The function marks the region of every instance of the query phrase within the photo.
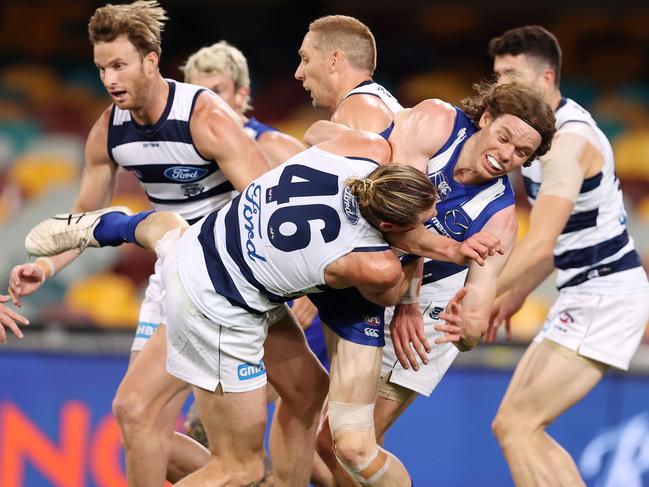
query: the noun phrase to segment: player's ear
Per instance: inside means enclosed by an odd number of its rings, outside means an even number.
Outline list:
[[[479,122],[479,126],[481,129],[485,127],[490,124],[492,120],[493,122],[493,117],[491,113],[487,110],[485,110],[480,118]]]
[[[146,71],[148,75],[152,73],[158,68],[159,59],[158,55],[154,52],[150,52],[144,57],[143,62]]]

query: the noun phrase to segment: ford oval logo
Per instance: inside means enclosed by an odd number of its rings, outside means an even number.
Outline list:
[[[345,186],[342,195],[343,210],[346,218],[350,224],[355,225],[359,222],[359,210],[358,203],[356,198],[353,194],[349,186]]]
[[[208,173],[207,169],[184,166],[175,166],[169,168],[164,171],[164,176],[173,181],[178,182],[190,182],[198,180],[204,177]]]

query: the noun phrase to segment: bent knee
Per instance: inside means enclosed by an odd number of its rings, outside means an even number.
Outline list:
[[[118,424],[122,427],[145,424],[150,417],[147,413],[147,408],[145,403],[134,394],[118,390],[112,402],[112,410]]]
[[[333,439],[333,449],[336,456],[344,465],[352,469],[360,469],[366,464],[369,457],[377,451],[377,446],[373,431],[345,431],[343,432],[338,432]]]

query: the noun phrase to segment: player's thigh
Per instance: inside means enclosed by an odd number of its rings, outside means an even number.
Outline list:
[[[220,386],[213,392],[197,387],[193,387],[196,403],[207,435],[208,443],[212,452],[221,457],[231,457],[242,460],[262,453],[267,411],[266,409],[265,386],[244,392],[224,393]]]
[[[308,346],[303,331],[291,313],[287,313],[268,328],[268,335],[264,344],[264,361],[266,365],[268,380],[277,391],[280,396],[285,398],[289,394],[297,389],[313,388],[323,383],[326,388],[327,373]]]
[[[546,339],[530,346],[517,367],[500,409],[506,410],[507,414],[522,415],[529,418],[535,418],[539,424],[547,424],[581,399],[600,381],[607,368],[602,364],[580,356],[576,353]]]
[[[374,411],[374,421],[376,436],[380,439],[397,419],[401,416],[418,395],[418,393],[400,385],[389,382],[389,372],[388,375],[381,378],[379,390],[379,395],[377,398]]]
[[[183,381],[172,376],[166,371],[166,329],[165,325],[160,325],[156,331],[148,341],[146,345],[138,354],[137,359],[132,361],[123,380],[120,385],[117,394],[118,398],[125,395],[130,396],[137,395],[138,401],[144,403],[151,408],[151,413],[158,411],[174,396],[188,389],[188,385]]]
[[[375,402],[377,395],[380,373],[382,347],[357,344],[337,336],[332,339],[333,352],[331,360],[329,400],[350,403],[366,404]]]

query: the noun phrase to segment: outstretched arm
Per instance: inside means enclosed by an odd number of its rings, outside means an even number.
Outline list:
[[[497,284],[497,278],[504,267],[514,247],[516,237],[517,225],[514,205],[500,211],[491,217],[484,228],[501,239],[505,248],[503,254],[489,258],[483,266],[471,263],[465,284],[466,293],[459,308],[455,306],[450,306],[446,314],[440,316],[448,322],[443,325],[437,325],[435,329],[447,333],[438,343],[453,341],[459,350],[464,351],[472,349],[487,330],[493,302],[496,296]]]
[[[95,123],[90,132],[85,147],[85,163],[82,175],[79,194],[71,213],[92,211],[109,206],[114,194],[116,182],[117,164],[109,158],[107,147],[108,128],[111,110],[109,107]],[[48,261],[39,260],[35,263],[26,263],[15,266],[10,272],[9,283],[9,292],[15,305],[21,306],[21,297],[31,294],[39,289],[42,283],[64,268],[76,259],[80,253],[74,251],[69,251],[50,257]]]
[[[463,242],[458,242],[452,239],[433,233],[421,225],[416,228],[407,232],[384,232],[384,238],[394,247],[411,254],[432,259],[456,263],[462,265],[466,264],[473,260],[479,265],[484,265],[486,257],[505,252],[501,240],[484,230],[473,235]]]

